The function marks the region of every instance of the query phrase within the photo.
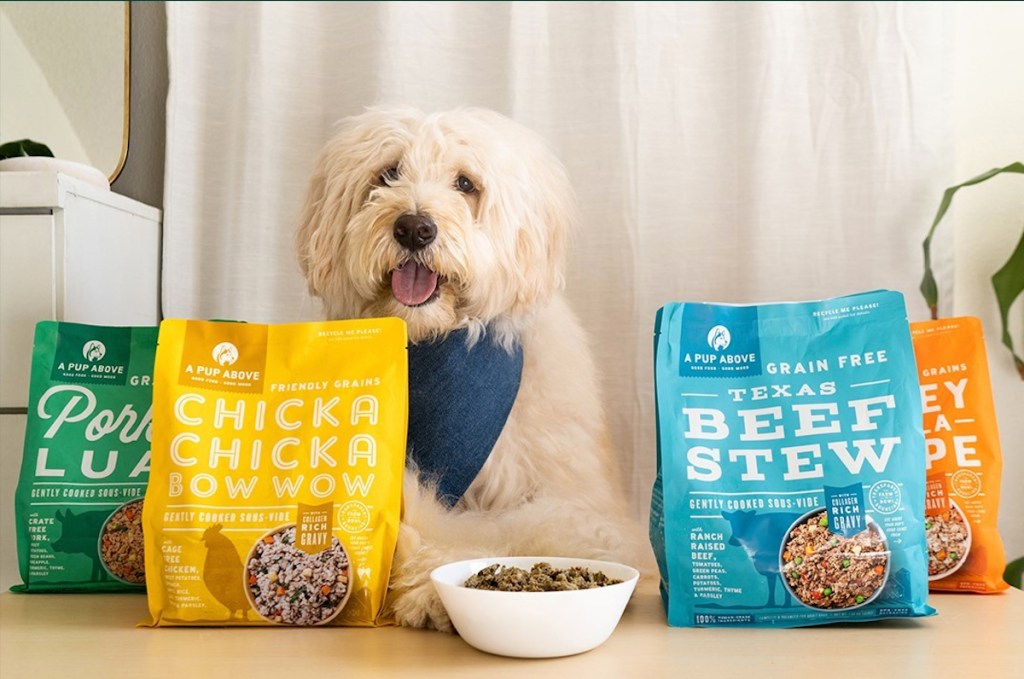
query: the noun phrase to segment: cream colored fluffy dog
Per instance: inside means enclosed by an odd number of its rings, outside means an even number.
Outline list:
[[[519,393],[491,455],[459,503],[450,511],[410,474],[406,481],[403,519],[391,582],[393,610],[400,624],[450,630],[449,621],[428,577],[432,568],[464,558],[503,555],[559,555],[632,562],[645,560],[646,541],[638,527],[628,520],[602,408],[595,368],[583,331],[561,295],[566,246],[575,214],[574,198],[563,167],[537,135],[493,111],[467,108],[428,115],[412,110],[374,109],[346,121],[317,160],[296,236],[299,259],[311,293],[321,298],[331,319],[395,315],[407,321],[411,342],[434,340],[456,329],[468,329],[470,341],[494,341],[507,348],[522,344],[523,368]]]

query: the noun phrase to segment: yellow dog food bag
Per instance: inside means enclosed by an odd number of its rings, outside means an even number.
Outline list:
[[[1008,588],[1001,576],[1005,567],[1005,554],[997,526],[1002,461],[982,327],[978,318],[962,317],[910,324],[922,393],[927,464],[925,523],[929,562],[929,588],[933,591],[997,592]]]
[[[406,439],[408,386],[405,324],[397,318],[276,325],[169,320],[160,325],[155,368],[151,473],[143,510],[147,591],[152,625],[338,625],[369,626],[389,624],[382,611],[398,531]]]

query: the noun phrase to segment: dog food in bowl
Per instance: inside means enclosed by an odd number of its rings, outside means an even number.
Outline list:
[[[554,557],[491,557],[448,564],[433,570],[431,578],[456,630],[465,641],[479,650],[503,656],[537,658],[565,656],[585,652],[602,644],[613,632],[637,583],[639,572],[628,566],[610,562]],[[519,569],[526,572],[541,564],[543,570],[600,573],[619,583],[585,589],[551,591],[501,591],[468,587],[466,583],[485,570]]]
[[[330,548],[311,554],[296,547],[296,526],[290,525],[270,532],[254,544],[247,561],[245,573],[248,598],[251,606],[260,616],[271,622],[296,625],[319,625],[327,623],[340,613],[350,594],[350,563],[347,553],[336,536],[332,538]]]
[[[529,570],[512,566],[493,564],[483,569],[466,580],[464,587],[486,590],[533,592],[568,591],[607,586],[622,583],[621,579],[610,578],[602,571],[592,571],[582,566],[575,566],[564,569],[558,569],[545,562],[535,563]]]
[[[847,609],[863,605],[873,600],[884,586],[888,572],[890,551],[876,523],[869,521],[866,528],[850,537],[845,537],[829,530],[827,512],[815,512],[796,523],[789,532],[781,556],[781,573],[788,590],[802,603],[815,609]]]
[[[950,500],[948,510],[937,514],[926,516],[925,525],[929,559],[929,576],[932,580],[946,577],[961,567],[969,554],[971,543],[970,528],[957,504]]]
[[[142,518],[143,500],[136,500],[123,505],[113,512],[104,524],[100,534],[99,554],[104,568],[114,577],[123,582],[138,585],[145,585],[144,552],[144,544],[142,526]]]

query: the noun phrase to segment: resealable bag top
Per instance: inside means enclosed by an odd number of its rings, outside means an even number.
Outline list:
[[[153,625],[377,625],[390,623],[382,613],[398,531],[405,452],[408,389],[405,323],[392,318],[277,325],[170,320],[161,323],[155,370],[153,461],[144,514],[149,608]]]
[[[929,614],[924,515],[925,451],[913,350],[902,295],[887,290],[812,302],[739,306],[699,303],[672,303],[661,308],[656,319],[655,367],[658,432],[658,473],[652,496],[651,538],[661,571],[661,589],[670,625],[787,627]]]
[[[152,379],[157,332],[156,327],[109,327],[50,321],[36,324],[23,458],[16,494],[16,526],[19,566],[22,582],[14,591],[142,591],[145,583],[141,518],[143,499],[149,475]]]
[[[997,526],[1002,460],[983,334],[979,318],[961,317],[911,324],[922,397],[927,454],[926,531],[930,588],[934,591],[998,592],[1008,588],[1002,577],[1005,566],[1005,554]]]

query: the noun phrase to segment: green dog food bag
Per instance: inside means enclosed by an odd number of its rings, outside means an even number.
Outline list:
[[[142,505],[149,475],[152,383],[157,327],[108,327],[45,321],[36,325],[23,460],[15,500],[19,568],[23,583],[11,589],[20,592],[143,591],[145,583],[142,526]]]

